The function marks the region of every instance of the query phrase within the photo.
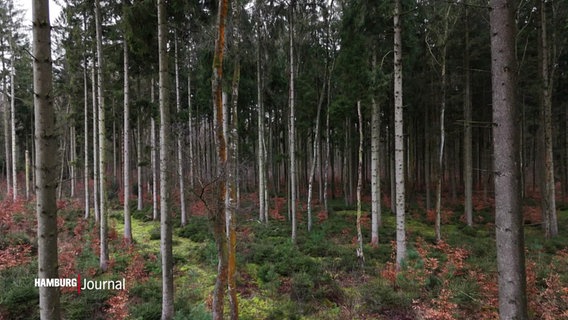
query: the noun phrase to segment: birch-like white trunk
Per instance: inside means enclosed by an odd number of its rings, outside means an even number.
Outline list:
[[[395,159],[395,179],[396,211],[396,267],[399,271],[402,263],[406,256],[405,212],[404,158],[403,105],[403,96],[402,59],[401,25],[400,16],[400,0],[396,0],[393,20],[394,26],[394,74],[395,124],[395,135],[394,139]]]
[[[371,99],[371,105],[372,109],[371,114],[371,217],[371,244],[374,246],[378,245],[379,241],[379,235],[378,230],[381,223],[382,216],[381,211],[381,201],[380,174],[379,170],[380,168],[380,149],[379,151],[380,143],[380,109],[379,105],[376,101],[374,94]],[[376,69],[376,52],[373,56],[372,67],[374,73]]]
[[[130,138],[130,105],[129,101],[130,97],[129,72],[128,73],[129,65],[129,59],[128,44],[125,35],[124,37],[123,49],[124,67],[124,78],[123,91],[124,95],[123,126],[123,160],[124,206],[123,205],[124,213],[124,233],[123,237],[126,244],[130,244],[132,241],[131,218],[130,205]],[[126,6],[125,2],[122,6]]]

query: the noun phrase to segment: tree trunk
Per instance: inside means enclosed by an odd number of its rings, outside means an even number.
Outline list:
[[[226,138],[224,132],[224,118],[226,114],[224,109],[222,88],[223,72],[223,58],[225,43],[225,26],[228,7],[228,0],[219,0],[218,27],[217,38],[215,42],[215,53],[213,63],[212,88],[212,96],[214,104],[215,122],[214,128],[217,153],[217,170],[219,174],[218,178],[217,199],[216,209],[210,213],[213,224],[214,235],[217,247],[218,257],[218,265],[217,276],[213,296],[213,304],[212,309],[213,320],[222,320],[224,317],[224,299],[227,283],[229,251],[226,226],[227,218],[226,214],[227,190],[226,180],[227,168],[227,157]]]
[[[238,320],[238,308],[237,283],[236,272],[236,248],[237,244],[236,231],[236,214],[239,201],[238,180],[238,143],[239,139],[238,130],[238,105],[240,74],[240,55],[239,46],[240,42],[239,27],[239,18],[241,9],[238,1],[232,1],[231,6],[233,25],[233,45],[235,65],[232,81],[232,99],[231,111],[226,114],[226,120],[231,116],[231,121],[229,125],[230,130],[230,134],[224,138],[228,140],[228,158],[227,163],[228,181],[228,192],[226,202],[226,208],[228,247],[228,269],[227,273],[228,283],[228,290],[230,309],[230,320]]]
[[[543,163],[544,167],[542,189],[542,209],[544,221],[545,235],[549,239],[558,235],[558,229],[556,209],[555,196],[554,163],[553,155],[552,114],[552,76],[549,70],[549,61],[550,54],[548,46],[546,19],[546,5],[544,0],[540,2],[540,43],[539,47],[541,59],[541,75],[542,87],[541,102],[542,106],[541,119],[543,146]]]
[[[401,21],[400,23],[400,0],[396,0],[395,5],[393,22],[394,24],[394,86],[395,108],[395,167],[396,211],[396,267],[399,271],[402,263],[406,256],[405,214],[404,156],[403,110],[402,63]]]
[[[100,7],[100,0],[95,0],[96,32],[97,59],[98,61],[97,75],[98,79],[98,102],[99,117],[98,121],[99,129],[98,135],[99,139],[99,169],[100,213],[100,267],[103,272],[107,271],[108,263],[108,241],[107,236],[108,232],[107,217],[108,217],[107,210],[106,177],[106,138],[105,115],[104,88],[103,68],[104,68],[102,45],[102,25]]]
[[[515,101],[516,88],[515,33],[514,7],[510,1],[504,0],[492,0],[490,4],[491,39],[493,104],[494,180],[495,189],[497,262],[499,285],[499,314],[501,319],[527,319],[526,284],[523,226],[520,193],[520,175],[518,145],[519,146],[517,119],[518,113]]]
[[[180,124],[177,131],[177,171],[179,187],[180,199],[181,221],[181,225],[184,226],[187,224],[187,216],[185,196],[185,191],[183,163],[184,162],[182,148],[183,148],[182,139],[182,129]],[[176,109],[177,113],[181,113],[181,106],[180,83],[179,79],[178,46],[177,33],[174,33],[175,36],[174,43],[175,87],[176,97]]]
[[[33,53],[34,99],[35,133],[36,163],[35,161],[37,203],[36,210],[38,222],[38,278],[59,278],[58,272],[57,217],[56,195],[57,179],[57,137],[52,97],[52,66],[50,40],[49,5],[47,0],[34,0],[32,8],[33,26]],[[59,287],[39,287],[39,306],[41,319],[60,319]]]
[[[260,8],[257,8],[257,24],[258,22],[257,31],[258,36],[257,59],[257,93],[258,115],[257,119],[258,129],[257,162],[258,160],[258,179],[259,183],[258,187],[259,199],[259,221],[267,223],[268,221],[268,209],[266,205],[267,201],[265,198],[267,186],[266,175],[265,142],[264,144],[265,136],[265,118],[263,102],[262,62],[262,56],[261,52],[262,48],[261,39],[261,19]]]
[[[170,210],[171,199],[170,198],[169,172],[170,132],[170,110],[168,97],[169,93],[168,55],[167,48],[168,39],[167,36],[168,32],[167,25],[165,0],[158,0],[158,32],[159,66],[159,98],[160,120],[160,227],[160,239],[162,278],[162,311],[161,320],[173,319],[174,313],[173,253],[172,250],[172,226]]]
[[[465,81],[464,96],[464,134],[463,138],[464,156],[464,205],[466,222],[468,226],[473,226],[473,217],[472,194],[473,185],[472,166],[472,131],[471,127],[472,115],[471,89],[470,70],[470,57],[469,52],[470,48],[469,35],[469,17],[468,6],[465,6],[465,39],[464,62]]]
[[[289,177],[290,181],[290,204],[292,227],[292,232],[291,239],[294,244],[296,241],[296,231],[297,227],[296,218],[296,190],[297,186],[296,177],[297,173],[295,151],[296,150],[295,143],[295,87],[294,83],[295,79],[294,44],[294,11],[295,1],[292,1],[290,8],[289,44],[289,57],[290,61],[289,80],[289,113],[289,146],[290,168],[290,173]]]
[[[317,113],[315,123],[313,143],[313,147],[312,162],[308,179],[309,179],[308,186],[307,210],[308,220],[308,231],[311,231],[313,222],[312,215],[312,201],[313,183],[318,155],[319,134],[320,128],[320,120],[321,110],[326,91],[326,84],[327,71],[328,67],[326,65],[325,68],[324,79],[318,102]]]
[[[76,132],[75,123],[73,120],[70,129],[70,160],[69,164],[70,172],[70,197],[75,199],[76,179]]]
[[[129,83],[129,74],[128,70],[129,68],[128,45],[126,38],[126,34],[125,32],[123,41],[124,71],[124,100],[123,145],[123,157],[124,193],[124,241],[128,246],[132,241],[131,221],[130,204],[129,200],[130,198],[130,119],[130,115],[129,96],[130,92]],[[122,9],[126,10],[126,2],[123,3],[124,8]]]
[[[15,59],[16,55],[11,31],[10,30],[9,40],[11,55],[11,70],[10,74],[11,92],[10,91],[11,98],[10,102],[11,118],[10,124],[11,132],[10,130],[11,142],[11,156],[12,164],[11,162],[12,174],[12,197],[15,201],[18,197],[17,169],[17,142],[15,118],[16,118],[15,107],[15,72],[16,74],[15,65]]]
[[[362,198],[361,200],[362,186],[363,182],[362,181],[363,152],[363,122],[361,110],[361,102],[357,101],[358,126],[359,132],[358,166],[357,195],[357,237],[358,247],[356,251],[356,254],[362,269],[364,266],[364,261],[365,261],[363,249],[363,240],[361,228]]]
[[[379,235],[378,230],[381,223],[381,204],[380,171],[379,173],[380,165],[379,157],[380,155],[379,149],[380,143],[380,109],[378,104],[376,101],[374,93],[371,98],[372,107],[371,116],[371,200],[372,204],[371,213],[372,217],[371,226],[371,243],[373,246],[377,246],[379,242]],[[376,68],[376,52],[373,56],[373,62],[372,71],[375,72]]]
[[[141,119],[141,115],[138,113],[137,122],[136,136],[137,142],[137,149],[136,147],[137,153],[136,155],[137,159],[137,210],[139,211],[143,210],[143,186],[142,177],[143,173],[142,162],[142,134]]]
[[[84,186],[85,208],[84,219],[88,219],[90,214],[90,193],[89,182],[90,178],[89,171],[89,137],[88,114],[89,105],[88,102],[88,95],[87,62],[85,54],[83,57],[84,61],[83,75],[84,95]]]
[[[2,76],[2,86],[3,92],[2,96],[3,118],[4,137],[4,141],[6,169],[6,176],[7,198],[10,194],[12,189],[11,162],[11,150],[10,152],[11,141],[9,125],[10,121],[10,109],[7,104],[7,92],[6,94],[7,87],[6,78]],[[6,71],[5,63],[4,59],[0,59],[2,62],[2,72],[5,73]],[[1,51],[2,56],[4,56],[4,50]]]
[[[93,188],[93,200],[95,220],[98,223],[100,220],[99,183],[99,150],[98,127],[98,118],[99,116],[97,102],[96,75],[96,63],[94,58],[93,60],[93,66],[91,71],[92,87],[92,96],[93,118],[93,175],[94,179]]]
[[[442,183],[444,175],[444,167],[443,163],[445,143],[445,120],[446,98],[446,85],[447,81],[446,66],[446,58],[448,34],[449,30],[448,22],[451,9],[451,5],[448,5],[444,21],[444,32],[442,40],[441,72],[441,95],[440,118],[440,131],[439,150],[437,166],[437,177],[436,200],[436,211],[435,232],[437,241],[441,241],[441,203]]]

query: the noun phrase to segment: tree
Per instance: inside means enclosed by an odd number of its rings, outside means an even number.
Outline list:
[[[519,154],[519,132],[517,124],[518,114],[518,108],[515,102],[516,86],[516,78],[514,1],[508,0],[491,0],[490,5],[492,76],[494,173],[495,192],[497,263],[499,287],[499,314],[501,319],[528,319],[526,296],[526,282],[523,226],[521,204]]]
[[[357,238],[358,246],[356,251],[357,257],[362,267],[364,266],[364,261],[365,261],[363,249],[363,240],[361,228],[361,222],[362,202],[361,198],[362,188],[362,184],[363,148],[363,119],[361,109],[361,102],[357,101],[358,126],[359,136],[358,161],[357,197]]]
[[[129,59],[128,57],[129,53],[126,32],[124,32],[123,47],[124,70],[123,74],[124,80],[124,98],[123,141],[123,152],[124,160],[123,158],[124,192],[123,196],[124,200],[124,239],[125,243],[130,244],[132,240],[131,221],[130,204],[130,139],[129,141],[130,133],[130,105],[129,96],[130,92],[129,85]],[[125,11],[126,7],[126,0],[123,4]]]
[[[170,196],[169,160],[170,144],[170,116],[169,101],[168,97],[169,93],[169,76],[167,44],[168,40],[167,34],[168,34],[166,14],[166,6],[164,0],[158,0],[158,41],[159,63],[159,98],[160,120],[160,193],[160,244],[162,268],[162,313],[161,320],[167,320],[173,318],[174,314],[173,252],[172,251],[172,224],[170,210],[171,201]]]
[[[100,202],[99,206],[100,214],[100,267],[103,272],[107,270],[109,257],[108,252],[108,226],[107,219],[108,215],[106,187],[106,133],[104,87],[105,85],[103,74],[104,62],[102,40],[102,29],[100,0],[95,0],[96,39],[97,55],[98,66],[97,70],[98,96],[98,132],[99,164],[98,168],[99,172],[99,192]]]
[[[58,278],[57,213],[56,199],[57,177],[57,140],[52,91],[52,67],[50,38],[51,34],[49,15],[49,2],[45,0],[34,0],[32,10],[33,24],[34,106],[35,123],[36,173],[36,183],[37,205],[36,209],[38,222],[38,278]],[[40,287],[40,319],[60,319],[59,287]]]
[[[224,124],[226,112],[223,96],[222,86],[223,74],[223,59],[225,43],[225,29],[229,0],[219,0],[217,23],[217,37],[215,41],[215,47],[213,63],[212,67],[213,71],[211,83],[214,117],[215,138],[217,153],[218,176],[217,187],[217,202],[213,212],[210,212],[210,219],[212,220],[214,237],[216,242],[218,257],[218,265],[217,274],[213,296],[213,320],[222,320],[224,312],[224,297],[228,279],[228,261],[229,253],[226,224],[227,181],[226,177],[227,171],[227,154],[226,139],[224,129]]]
[[[542,87],[541,96],[541,138],[543,142],[542,151],[544,169],[541,186],[542,194],[542,208],[545,232],[546,238],[556,237],[558,234],[558,226],[556,210],[554,168],[552,122],[552,74],[550,71],[550,54],[547,27],[546,0],[539,0],[540,19],[539,38],[540,42],[538,46],[539,50],[541,73],[541,83]]]
[[[296,177],[297,173],[296,166],[295,127],[295,87],[294,82],[295,78],[294,45],[294,14],[295,0],[292,0],[290,7],[289,32],[289,57],[290,61],[289,68],[289,126],[288,130],[289,148],[290,176],[289,174],[290,184],[290,204],[292,227],[291,239],[294,244],[296,241],[296,231],[297,227],[296,216],[296,192],[297,188]]]
[[[400,270],[401,264],[406,257],[405,213],[404,161],[403,105],[402,68],[402,44],[401,39],[400,0],[395,0],[395,6],[393,19],[394,27],[394,74],[395,124],[395,135],[394,139],[395,147],[395,171],[396,217],[396,264],[397,270]]]

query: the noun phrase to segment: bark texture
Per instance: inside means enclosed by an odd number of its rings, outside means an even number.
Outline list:
[[[37,203],[36,210],[38,222],[38,278],[58,278],[57,219],[56,193],[57,183],[57,139],[55,119],[52,96],[52,69],[49,14],[49,5],[47,0],[34,0],[32,6],[33,28],[33,54],[35,58],[33,62],[34,92],[35,137],[36,159],[35,167],[36,173],[36,185]],[[51,287],[39,287],[39,303],[41,319],[60,319],[59,288]]]
[[[515,102],[516,81],[515,77],[517,70],[515,55],[515,24],[514,15],[515,1],[507,0],[492,0],[490,4],[492,75],[492,80],[494,163],[494,180],[495,188],[497,263],[499,283],[499,314],[501,319],[513,319],[522,320],[527,319],[526,284],[524,244],[521,203],[519,152],[518,108]]]

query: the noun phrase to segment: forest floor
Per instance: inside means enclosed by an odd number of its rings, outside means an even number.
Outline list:
[[[363,266],[356,256],[356,211],[340,202],[332,202],[330,213],[315,211],[313,231],[307,233],[305,211],[301,214],[296,246],[290,240],[291,229],[286,219],[285,201],[276,198],[268,225],[259,224],[255,209],[243,210],[238,217],[238,286],[240,319],[497,319],[497,294],[493,210],[490,204],[476,205],[474,228],[467,227],[463,222],[461,204],[444,209],[442,232],[444,241],[436,243],[433,226],[433,212],[422,209],[417,205],[410,207],[407,221],[408,257],[401,272],[395,273],[394,265],[395,217],[386,209],[383,215],[383,225],[380,229],[380,244],[376,247],[367,244],[364,248],[365,260]],[[151,210],[135,211],[132,220],[134,245],[129,248],[122,243],[122,210],[114,210],[110,215],[110,268],[104,275],[98,268],[98,230],[92,218],[84,221],[80,203],[71,201],[60,201],[59,228],[60,233],[59,250],[60,276],[64,278],[80,278],[94,280],[116,280],[125,278],[126,290],[84,290],[78,293],[76,288],[63,288],[61,301],[65,319],[161,319],[161,284],[159,246],[159,222],[150,221]],[[0,205],[0,319],[38,319],[38,290],[33,283],[37,273],[37,245],[35,229],[35,208],[31,203],[4,201]],[[525,238],[527,261],[527,297],[531,319],[568,319],[568,229],[568,212],[563,207],[559,212],[560,236],[551,240],[544,239],[542,228],[538,225],[539,213],[537,201],[527,201],[525,208]],[[216,251],[206,215],[194,204],[189,224],[183,228],[177,221],[174,229],[175,293],[176,319],[210,319],[211,296],[217,267]],[[368,207],[364,207],[363,226],[365,242],[370,242],[370,220]],[[241,208],[254,208],[254,198],[241,201]]]

